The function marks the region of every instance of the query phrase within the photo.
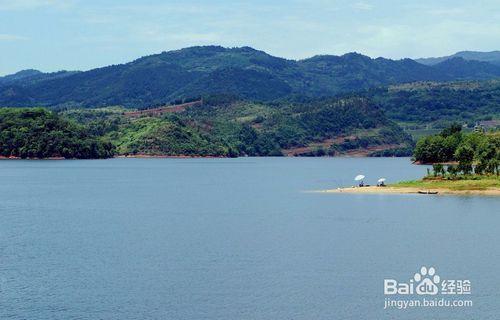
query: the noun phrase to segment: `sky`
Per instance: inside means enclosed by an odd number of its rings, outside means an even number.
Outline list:
[[[500,0],[469,1],[463,0],[378,1],[294,0],[257,0],[249,1],[227,0],[142,1],[122,0],[112,1],[100,0],[0,0],[0,76],[24,69],[32,68],[47,72],[62,70],[83,70],[131,61],[142,56],[197,45],[221,45],[227,47],[250,46],[276,56],[292,59],[301,59],[320,54],[342,54],[355,51],[373,57],[381,56],[396,59],[407,57],[412,58],[448,55],[461,50],[491,51],[500,49]]]

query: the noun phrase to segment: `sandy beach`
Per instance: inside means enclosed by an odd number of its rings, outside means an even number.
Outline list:
[[[365,194],[420,194],[419,191],[428,192],[439,192],[436,194],[428,194],[429,196],[446,195],[475,195],[496,196],[500,196],[500,188],[494,188],[483,190],[454,190],[441,188],[427,189],[416,188],[408,187],[393,187],[389,186],[385,187],[369,186],[367,187],[352,187],[331,189],[316,191],[322,193],[342,193]],[[426,193],[421,195],[427,195]]]

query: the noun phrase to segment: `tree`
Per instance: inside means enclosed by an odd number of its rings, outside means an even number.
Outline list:
[[[458,171],[457,167],[453,165],[449,165],[447,168],[447,171],[450,176],[454,178],[455,177],[457,176],[458,172]]]
[[[92,135],[87,133],[87,128],[76,123],[63,118],[57,114],[41,108],[19,109],[12,109],[6,108],[0,110],[0,155],[5,156],[13,156],[23,158],[46,158],[53,157],[76,158],[108,158],[113,156],[114,152],[114,147],[112,144]]]
[[[497,171],[494,165],[496,157],[498,151],[496,147],[493,142],[486,138],[478,144],[475,157],[477,161],[477,164],[475,168],[475,174],[482,174],[485,172],[491,174],[493,174]]]
[[[444,175],[445,171],[444,173],[444,168],[442,164],[438,163],[437,164],[433,164],[433,168],[434,176]]]
[[[450,127],[443,129],[440,135],[446,138],[446,137],[454,135],[457,133],[460,133],[462,129],[462,127],[459,123],[455,123],[450,126]]]
[[[463,172],[465,174],[470,174],[472,171],[472,166],[474,158],[474,151],[470,146],[466,145],[461,145],[457,150],[455,153],[455,157],[458,162],[459,162],[458,169],[458,170]]]
[[[488,161],[485,171],[490,174],[495,174],[499,175],[499,165],[500,161],[497,159],[492,159]]]

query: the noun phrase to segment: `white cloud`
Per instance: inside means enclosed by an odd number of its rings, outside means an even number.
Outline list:
[[[381,56],[392,58],[408,57],[413,58],[448,55],[463,50],[480,50],[485,51],[497,49],[491,39],[500,39],[500,26],[494,22],[476,22],[453,20],[443,20],[433,24],[416,26],[411,24],[391,24],[365,25],[357,28],[353,37],[337,44],[342,50],[357,50],[374,57]],[[490,46],[484,46],[487,42]]]
[[[170,38],[175,40],[182,41],[188,43],[192,42],[193,43],[210,43],[218,41],[221,38],[215,33],[176,33],[178,34],[174,34],[167,36]]]
[[[214,32],[199,32],[187,30],[180,32],[172,29],[150,24],[146,25],[136,26],[131,35],[136,41],[145,42],[152,42],[169,43],[176,42],[184,45],[195,44],[201,44],[214,43],[220,40],[220,36]]]
[[[435,8],[428,10],[429,14],[442,17],[453,17],[466,16],[469,11],[468,11],[464,8],[456,7],[458,8]]]
[[[366,2],[356,2],[358,3],[354,3],[352,6],[354,9],[359,10],[368,11],[373,9],[373,5],[370,4]]]
[[[29,39],[27,37],[11,34],[0,34],[0,41],[16,41],[25,40]]]
[[[62,8],[66,8],[72,5],[73,1],[71,0],[11,0],[0,0],[0,11],[13,11],[32,10],[41,8],[46,7],[52,7],[61,9]]]

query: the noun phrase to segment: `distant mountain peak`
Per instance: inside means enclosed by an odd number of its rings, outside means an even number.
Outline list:
[[[371,60],[371,58],[370,57],[357,52],[349,52],[344,54],[340,57],[351,58],[361,58],[365,59],[367,58]]]
[[[38,70],[32,69],[26,69],[17,72],[13,74],[7,75],[3,77],[0,77],[0,85],[14,84],[16,83],[23,82],[25,83],[37,81],[42,81],[50,79],[59,78],[78,73],[78,71],[66,71],[64,70],[51,73],[45,73]]]
[[[42,72],[38,70],[32,69],[25,69],[15,73],[6,75],[2,77],[0,77],[0,79],[8,79],[21,78],[33,76],[37,75],[42,74]]]
[[[265,51],[258,50],[252,47],[248,46],[244,46],[242,47],[235,47],[234,49],[240,50],[240,51],[257,52],[263,52]]]
[[[41,71],[33,69],[26,69],[16,72],[17,73],[7,75],[3,77],[0,77],[0,84],[7,83],[9,83],[20,80],[37,76],[43,74]]]
[[[208,45],[204,46],[196,46],[188,47],[176,50],[164,51],[160,54],[174,55],[179,54],[191,53],[208,54],[212,54],[232,52],[251,52],[268,54],[263,51],[258,50],[249,46],[235,47],[225,47],[217,45]]]
[[[29,75],[31,76],[32,75],[41,74],[42,72],[38,70],[34,69],[24,69],[26,70],[22,70],[15,73],[12,75],[19,75],[17,76],[24,75],[22,76],[27,75],[25,76]]]
[[[477,51],[460,51],[454,54],[447,56],[438,57],[422,58],[414,60],[422,64],[429,65],[435,65],[441,62],[454,58],[462,58],[465,60],[472,60],[477,61],[486,62],[500,66],[500,51],[496,50],[496,51],[483,52]]]
[[[463,50],[465,51],[460,51],[454,54],[460,56],[467,54],[500,54],[500,50],[489,51],[483,52],[479,51],[475,51]]]

